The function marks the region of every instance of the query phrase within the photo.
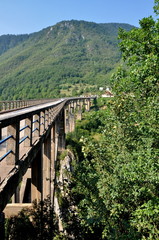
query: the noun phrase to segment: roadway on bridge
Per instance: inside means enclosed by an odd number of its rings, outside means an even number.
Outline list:
[[[27,113],[36,111],[42,109],[47,109],[45,108],[50,107],[55,105],[56,106],[58,104],[63,102],[64,100],[65,99],[62,99],[58,100],[54,102],[45,103],[29,107],[26,107],[22,109],[18,110],[15,111],[15,110],[5,113],[1,114],[0,117],[0,122],[5,120],[10,119],[15,117],[20,116],[24,114],[28,114]]]

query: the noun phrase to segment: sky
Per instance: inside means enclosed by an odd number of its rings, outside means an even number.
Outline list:
[[[155,16],[153,12],[154,0],[0,0],[0,35],[7,34],[23,34],[37,32],[47,27],[52,26],[61,21],[66,20],[82,20],[99,23],[111,23],[109,22],[127,23],[139,27],[139,22],[143,17],[147,17],[151,15]]]

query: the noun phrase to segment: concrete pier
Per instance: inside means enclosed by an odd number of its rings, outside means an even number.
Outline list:
[[[9,112],[0,115],[0,138],[5,138],[2,130],[6,129],[6,134],[4,135],[10,136],[6,141],[5,145],[0,153],[2,155],[10,152],[0,164],[1,167],[0,172],[0,177],[4,176],[0,185],[0,212],[2,213],[8,202],[12,199],[12,204],[21,204],[28,204],[35,200],[44,200],[49,195],[52,203],[54,203],[54,199],[56,176],[56,167],[55,169],[58,153],[65,150],[65,137],[68,132],[74,131],[75,127],[75,120],[81,120],[83,110],[89,111],[91,102],[90,98],[68,98],[42,104],[11,112]]]

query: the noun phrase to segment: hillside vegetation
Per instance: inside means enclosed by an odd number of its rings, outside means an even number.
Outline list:
[[[119,63],[121,58],[121,54],[118,47],[118,41],[117,36],[119,28],[122,28],[128,30],[132,29],[132,25],[115,23],[105,24],[98,24],[90,22],[71,20],[73,21],[64,21],[59,23],[54,26],[46,28],[39,32],[28,35],[21,35],[17,36],[11,35],[5,35],[0,37],[0,92],[1,100],[12,99],[39,98],[50,98],[62,95],[60,96],[81,94],[85,91],[92,92],[97,89],[98,86],[110,85],[110,76],[111,74]]]
[[[113,77],[114,81],[113,91],[116,93],[114,97],[102,104],[99,111],[89,113],[76,127],[75,131],[68,136],[68,148],[74,151],[77,160],[72,177],[72,182],[66,190],[61,206],[66,209],[62,211],[65,230],[71,235],[74,234],[78,240],[102,240],[159,240],[159,137],[159,127],[158,123],[159,111],[159,63],[158,65],[159,53],[158,49],[159,43],[159,20],[155,21],[152,17],[141,19],[139,29],[132,29],[130,32],[120,31],[119,36],[121,40],[120,46],[128,68],[120,67],[117,72]],[[77,208],[78,215],[69,209],[70,199]],[[159,11],[159,1],[156,0],[157,8]],[[71,189],[69,198],[67,196],[68,189]]]
[[[13,35],[7,34],[9,35],[4,35],[0,36],[0,55],[2,54],[11,48],[12,48],[24,41],[28,39],[29,37],[30,36],[26,34],[20,35]]]

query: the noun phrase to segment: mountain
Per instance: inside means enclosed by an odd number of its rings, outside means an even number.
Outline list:
[[[9,49],[14,47],[20,43],[28,39],[29,37],[29,35],[27,34],[17,35],[13,35],[7,34],[9,35],[4,35],[0,36],[0,55],[7,51]]]
[[[1,100],[35,98],[49,98],[56,97],[62,94],[61,96],[76,94],[80,94],[84,91],[91,91],[101,85],[110,85],[110,74],[119,63],[121,59],[121,54],[118,47],[118,41],[117,36],[119,28],[122,28],[128,31],[134,27],[127,24],[114,23],[100,24],[89,22],[72,20],[70,21],[63,21],[53,26],[44,29],[36,33],[15,36],[13,35],[6,35],[0,36],[0,92]]]

